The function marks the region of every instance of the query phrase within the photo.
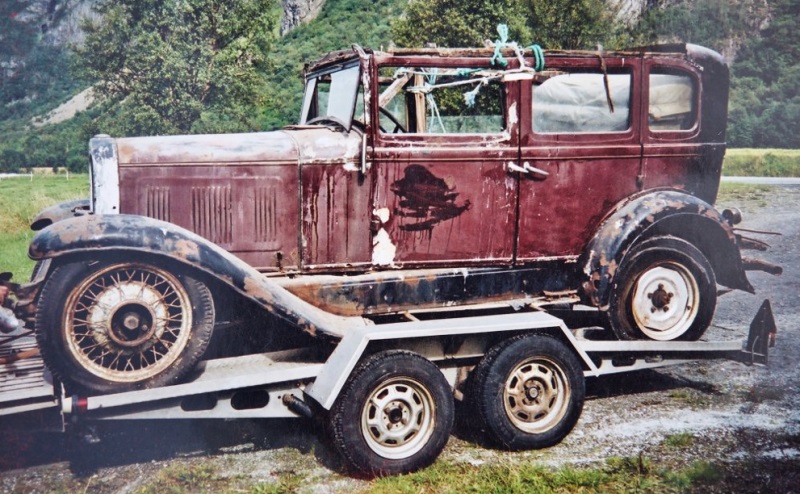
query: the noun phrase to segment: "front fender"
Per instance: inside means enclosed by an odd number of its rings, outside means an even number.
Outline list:
[[[57,259],[65,256],[117,252],[124,258],[140,253],[164,257],[203,272],[219,280],[279,317],[312,334],[316,334],[318,330],[337,337],[349,329],[368,325],[367,321],[359,317],[343,317],[328,313],[294,295],[271,280],[240,259],[202,237],[176,225],[142,216],[113,214],[109,215],[90,215],[63,220],[44,229],[35,236],[29,247],[29,256],[36,261],[51,258]]]
[[[582,291],[585,298],[596,307],[605,308],[608,302],[615,274],[626,253],[636,241],[658,235],[671,235],[687,240],[703,252],[713,267],[718,283],[731,288],[754,292],[746,276],[738,246],[737,239],[732,227],[713,206],[694,196],[674,190],[661,190],[645,194],[620,204],[605,220],[588,244],[579,261],[584,277]]]
[[[37,214],[33,219],[30,226],[31,230],[38,231],[54,223],[70,218],[88,213],[90,209],[90,203],[87,198],[59,203],[44,209]]]

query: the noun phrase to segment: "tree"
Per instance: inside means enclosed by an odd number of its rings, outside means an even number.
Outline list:
[[[84,45],[77,48],[79,73],[90,80],[97,80],[97,91],[119,104],[113,119],[109,119],[108,128],[113,133],[146,135],[245,129],[251,127],[250,121],[259,103],[267,54],[274,36],[276,19],[273,0],[100,0],[96,7],[100,20],[82,23],[86,38]]]
[[[422,46],[427,43],[433,43],[445,47],[470,46],[481,46],[486,38],[493,40],[497,37],[496,26],[502,23],[509,25],[509,39],[526,44],[535,42],[549,49],[565,49],[592,48],[611,39],[615,32],[614,16],[612,11],[603,0],[510,0],[498,1],[476,0],[412,0],[407,6],[404,16],[394,23],[392,32],[396,43],[405,46]]]

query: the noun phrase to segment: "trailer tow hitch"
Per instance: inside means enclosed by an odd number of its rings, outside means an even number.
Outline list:
[[[758,364],[763,365],[767,365],[769,348],[774,347],[776,342],[777,329],[769,300],[765,298],[756,315],[751,323],[747,341],[744,347],[735,359],[748,365]]]

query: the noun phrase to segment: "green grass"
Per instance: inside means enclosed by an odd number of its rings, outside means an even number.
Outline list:
[[[71,174],[68,180],[64,175],[56,176],[42,176],[38,175],[6,178],[0,179],[0,251],[2,255],[1,271],[9,271],[13,273],[13,279],[18,282],[28,280],[34,264],[27,256],[28,246],[35,232],[31,231],[29,227],[31,221],[38,212],[48,206],[72,199],[88,197],[89,182],[88,175],[83,174],[79,175]]]
[[[640,456],[628,458],[610,457],[604,466],[597,468],[562,467],[557,469],[523,462],[507,462],[501,465],[483,465],[457,464],[440,460],[427,469],[413,474],[376,480],[365,491],[373,494],[406,493],[460,494],[473,493],[533,494],[558,492],[563,493],[593,493],[614,492],[618,493],[659,492],[663,493],[680,492],[703,485],[711,485],[721,480],[722,474],[714,465],[697,462],[681,469],[654,466],[653,462],[647,458]]]
[[[728,149],[723,164],[722,174],[728,176],[753,176],[776,177],[800,177],[800,150],[780,149]]]

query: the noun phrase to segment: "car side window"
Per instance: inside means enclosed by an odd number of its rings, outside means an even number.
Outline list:
[[[676,131],[692,129],[695,125],[697,116],[696,101],[696,90],[694,80],[690,75],[682,72],[654,69],[649,76],[648,121],[649,128],[653,131]]]
[[[429,67],[381,67],[380,72],[379,122],[382,133],[446,134],[499,134],[505,129],[504,106],[504,89],[499,77],[490,72],[453,68]]]
[[[550,70],[535,75],[533,83],[533,130],[538,133],[603,133],[627,131],[630,127],[631,73],[573,72],[558,70]]]

